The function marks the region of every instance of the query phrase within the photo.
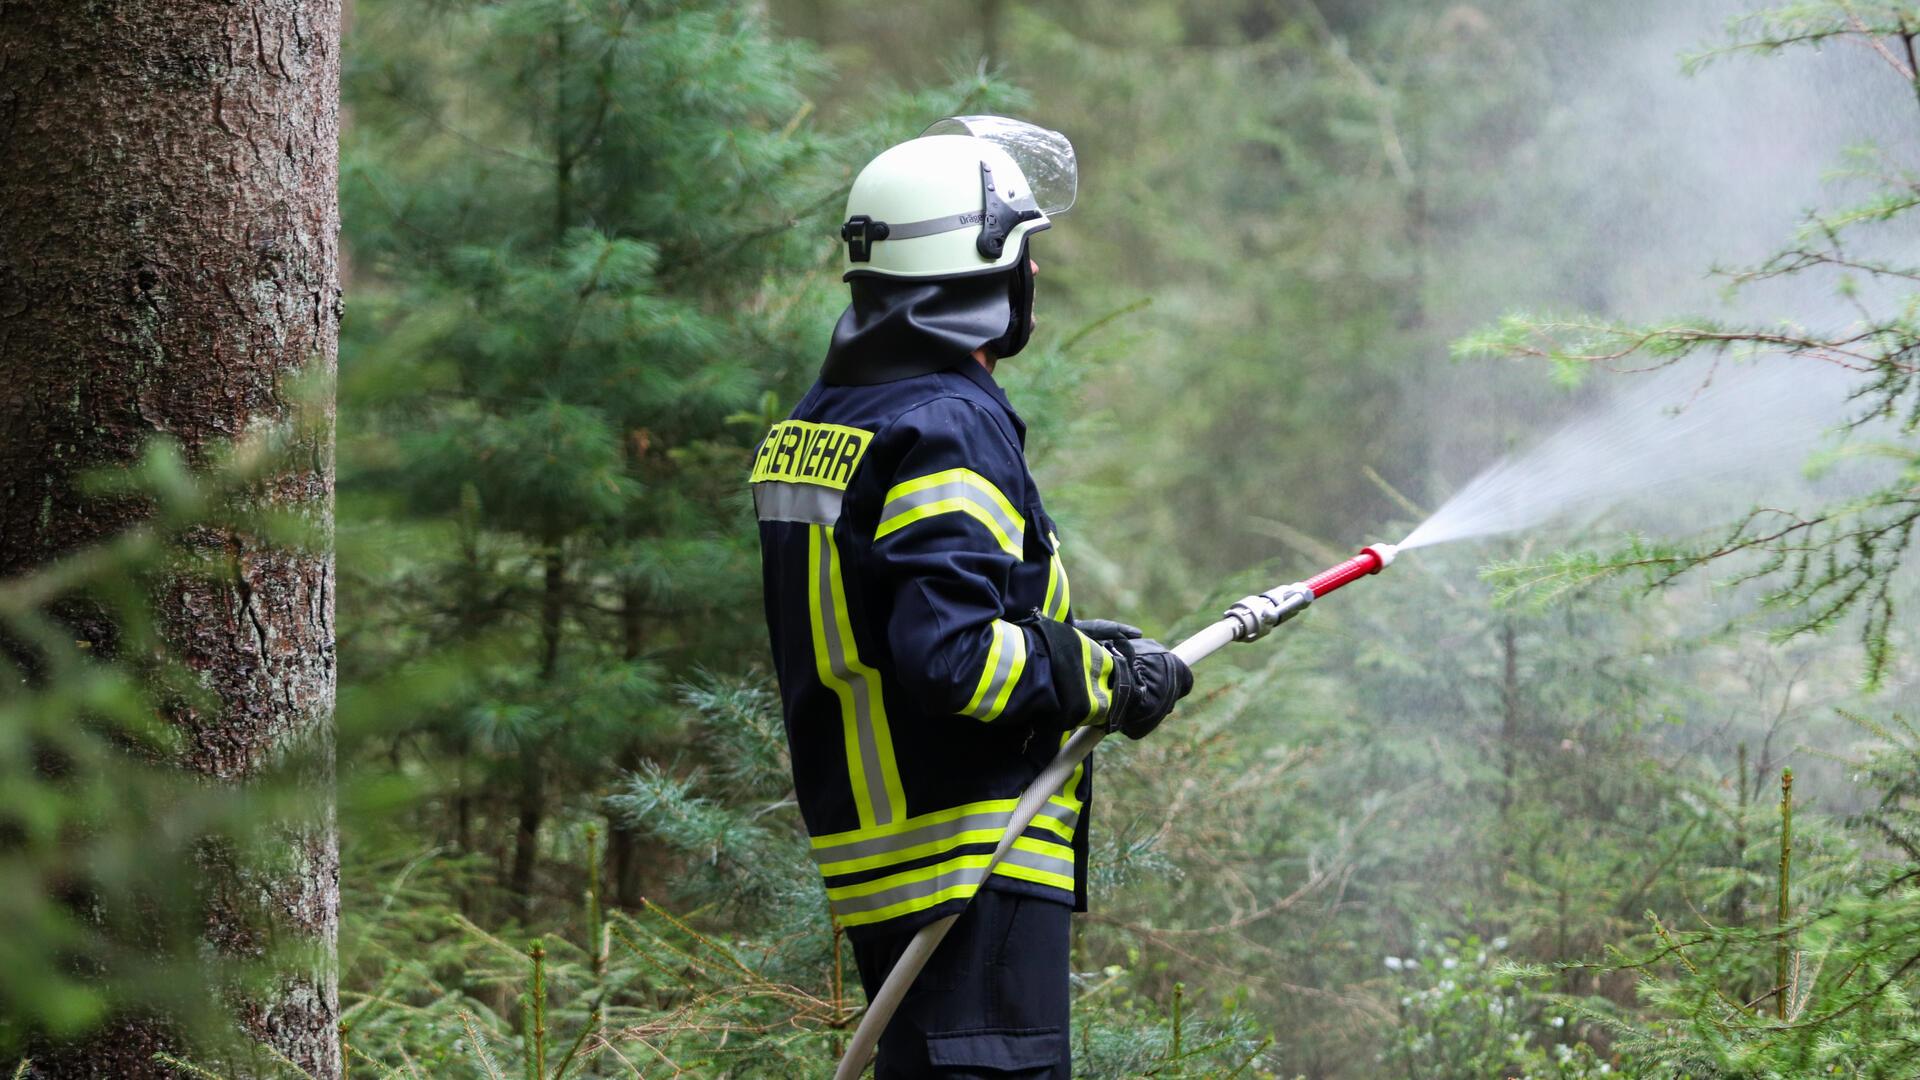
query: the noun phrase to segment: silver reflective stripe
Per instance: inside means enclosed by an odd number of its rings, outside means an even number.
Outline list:
[[[1047,614],[1057,621],[1067,622],[1070,606],[1070,582],[1063,563],[1059,555],[1059,540],[1056,533],[1048,535],[1050,545],[1048,597],[1052,598],[1053,604]]]
[[[830,901],[830,908],[836,915],[846,915],[878,909],[905,902],[930,897],[943,890],[960,886],[977,886],[986,878],[986,866],[961,867],[945,871],[924,879],[908,882],[872,893]],[[1075,876],[1072,861],[1014,847],[1001,863],[1054,874],[1071,879]]]
[[[1077,809],[1056,806],[1051,803],[1044,805],[1038,816],[1052,818],[1071,831],[1077,823],[1078,815]]]
[[[1016,663],[1024,661],[1024,633],[1020,629],[997,619],[992,625],[996,639],[1000,645],[997,663],[988,686],[979,696],[979,703],[964,714],[976,719],[987,720],[995,717],[995,706],[1012,673]]]
[[[1097,720],[1104,717],[1110,706],[1110,694],[1101,677],[1107,663],[1114,662],[1105,648],[1089,639],[1083,638],[1087,662],[1093,718]]]
[[[831,846],[815,848],[812,853],[815,861],[821,864],[834,863],[888,854],[952,838],[967,832],[989,829],[1002,831],[1011,817],[1011,809],[972,814],[908,830],[888,836],[857,840]],[[1049,802],[1042,806],[1038,816],[1051,819],[1071,830],[1077,822],[1078,811]]]
[[[1073,861],[1036,852],[1028,851],[1016,847],[1011,849],[1002,861],[1005,864],[1017,865],[1029,869],[1060,875],[1071,879],[1076,875]]]
[[[812,854],[817,863],[839,862],[884,854],[960,835],[965,832],[991,829],[997,832],[1005,827],[1011,816],[1010,810],[974,814],[890,836],[855,841],[831,847],[815,849]]]
[[[829,531],[823,531],[818,540],[820,553],[817,570],[820,614],[830,669],[850,686],[865,781],[876,825],[884,825],[894,821],[894,808],[887,796],[871,711],[871,699],[878,688],[870,685],[871,677],[867,672],[855,669],[848,663],[843,646],[842,629],[838,623],[832,576],[834,538]]]
[[[958,886],[977,885],[985,878],[985,866],[974,866],[953,869],[925,879],[906,883],[865,895],[830,901],[830,907],[834,914],[847,915],[871,910],[929,896],[942,890]]]
[[[981,225],[985,215],[980,209],[952,215],[901,224],[888,223],[888,233],[884,239],[897,240],[917,238]]]
[[[762,521],[784,521],[831,525],[837,523],[845,492],[817,485],[779,481],[764,481],[753,485],[753,493],[758,519]]]
[[[990,496],[972,484],[962,481],[952,481],[888,499],[881,512],[882,523],[903,513],[947,499],[963,499],[977,506],[997,522],[1014,547],[1021,547],[1024,539],[1024,522],[1017,517],[1012,517]]]

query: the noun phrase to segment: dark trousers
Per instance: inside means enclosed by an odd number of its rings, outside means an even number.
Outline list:
[[[922,1077],[1000,1079],[1067,1080],[1071,1072],[1068,976],[1070,937],[1070,907],[1057,902],[986,890],[980,891],[935,951],[878,1043],[876,1080],[915,1080]],[[903,933],[853,947],[861,980],[870,1000],[913,935]]]

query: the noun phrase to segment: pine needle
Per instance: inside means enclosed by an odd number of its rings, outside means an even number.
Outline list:
[[[229,1079],[198,1065],[164,1052],[158,1052],[151,1059],[199,1080],[227,1080]]]
[[[288,1057],[278,1048],[269,1043],[263,1042],[255,1042],[256,1048],[264,1051],[276,1062],[292,1072],[303,1080],[312,1080],[313,1076],[311,1072]]]
[[[477,1059],[486,1073],[488,1080],[505,1080],[486,1040],[477,1027],[471,1014],[464,1010],[459,1013],[460,1018],[473,1047]]]
[[[358,1047],[348,1046],[348,1052],[351,1056],[367,1063],[378,1070],[383,1080],[409,1080],[406,1075],[370,1056]]]
[[[599,1028],[602,1017],[601,1005],[597,1002],[577,1037],[562,1058],[553,1075],[553,1080],[564,1080],[565,1075],[589,1037]]]

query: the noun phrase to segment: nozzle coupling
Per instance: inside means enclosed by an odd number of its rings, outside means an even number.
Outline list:
[[[1246,597],[1230,606],[1224,615],[1235,623],[1234,639],[1238,641],[1252,641],[1260,638],[1307,608],[1314,601],[1314,594],[1301,583],[1294,583]]]
[[[1377,573],[1392,563],[1398,552],[1396,545],[1376,544],[1365,548],[1355,557],[1328,569],[1303,582],[1298,582],[1247,597],[1233,604],[1224,615],[1234,623],[1234,641],[1257,640],[1306,609],[1315,599],[1364,576]]]

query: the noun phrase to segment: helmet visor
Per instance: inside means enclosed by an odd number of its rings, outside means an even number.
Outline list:
[[[1025,177],[1036,205],[1043,213],[1052,216],[1066,212],[1073,205],[1077,192],[1077,164],[1074,150],[1068,139],[1060,133],[1006,117],[989,115],[972,115],[945,118],[931,125],[922,135],[968,135],[992,142],[1009,155]]]

